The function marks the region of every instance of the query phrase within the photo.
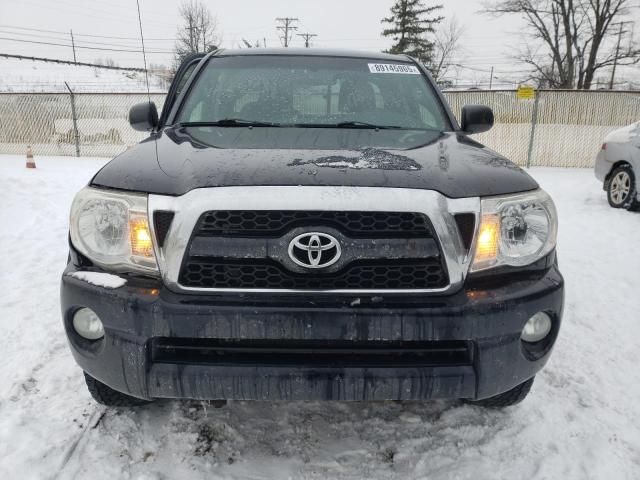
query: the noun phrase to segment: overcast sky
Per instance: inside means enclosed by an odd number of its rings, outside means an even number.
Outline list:
[[[77,49],[78,61],[92,62],[99,58],[110,57],[123,66],[142,66],[142,57],[140,53],[97,50],[104,47],[125,50],[140,49],[136,0],[0,0],[0,52],[67,59],[73,59],[71,47],[28,43],[15,40],[70,44],[68,31],[73,28],[76,44],[81,47]],[[237,47],[244,38],[253,42],[265,39],[268,46],[280,46],[275,17],[299,17],[298,32],[316,33],[313,46],[348,48],[367,50],[381,50],[389,46],[390,40],[381,37],[381,18],[388,15],[392,0],[217,0],[205,2],[217,19],[223,48]],[[463,0],[441,0],[443,15],[448,18],[455,16],[464,28],[464,50],[456,59],[465,66],[459,72],[464,82],[487,82],[492,65],[497,80],[513,78],[524,66],[515,64],[511,57],[517,47],[528,40],[520,34],[523,24],[515,17],[495,19],[479,13],[483,2]],[[179,25],[178,0],[140,0],[149,62],[171,64],[175,33]],[[292,45],[303,46],[302,38],[294,37]],[[28,28],[48,31],[24,30]]]

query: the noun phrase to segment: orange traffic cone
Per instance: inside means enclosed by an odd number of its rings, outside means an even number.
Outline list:
[[[36,168],[36,165],[34,160],[32,151],[30,146],[27,147],[27,151],[26,158],[27,158],[26,163],[26,168]]]

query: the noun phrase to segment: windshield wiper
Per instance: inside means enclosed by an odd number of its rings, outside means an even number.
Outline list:
[[[345,121],[333,124],[317,123],[304,123],[294,124],[293,126],[297,127],[310,128],[334,128],[357,129],[373,129],[377,130],[392,129],[407,129],[404,127],[392,125],[378,125],[370,123],[359,121]]]
[[[184,127],[279,127],[282,125],[277,123],[256,121],[231,118],[214,121],[182,122],[178,123],[177,126]]]
[[[338,128],[352,128],[375,129],[403,129],[404,127],[392,125],[378,125],[370,123],[359,121],[343,121],[345,122],[340,122],[334,125]]]

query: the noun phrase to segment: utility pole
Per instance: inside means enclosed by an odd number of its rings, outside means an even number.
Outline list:
[[[206,34],[207,32],[205,27],[204,20],[203,21],[201,26],[202,32],[203,48],[202,52],[207,52],[206,38]]]
[[[298,22],[299,19],[294,17],[279,17],[275,20],[280,23],[280,26],[275,27],[279,30],[283,32],[283,36],[281,37],[283,40],[283,45],[285,48],[289,46],[290,35],[289,31],[294,31],[298,29],[297,27],[293,26],[293,22]]]
[[[490,90],[492,89],[492,85],[493,77],[494,68],[492,65],[490,75],[489,87],[489,91]]]
[[[77,63],[76,52],[74,38],[72,30],[70,30],[71,41],[72,45],[73,53],[74,63]]]
[[[301,33],[303,34],[298,34],[296,35],[305,39],[305,48],[309,48],[310,46],[310,39],[318,36],[317,34],[305,33]]]
[[[611,76],[609,84],[609,89],[612,90],[614,85],[614,81],[618,58],[621,45],[622,35],[627,32],[623,31],[624,22],[621,22],[617,24],[619,25],[619,29],[616,49],[616,53],[615,53]]]
[[[192,24],[190,19],[189,25],[184,28],[189,31],[189,44],[192,51],[197,53],[199,52],[198,43],[199,43],[198,36],[198,27]]]
[[[80,158],[80,137],[77,122],[76,108],[75,101],[75,97],[74,93],[66,81],[64,83],[66,87],[69,92],[70,96],[71,109],[74,133],[75,144],[76,150],[76,156]]]

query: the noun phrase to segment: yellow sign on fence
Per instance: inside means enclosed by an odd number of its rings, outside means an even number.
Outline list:
[[[519,100],[531,100],[535,99],[535,95],[536,93],[535,88],[531,86],[521,85],[520,85],[516,91],[516,95]]]

